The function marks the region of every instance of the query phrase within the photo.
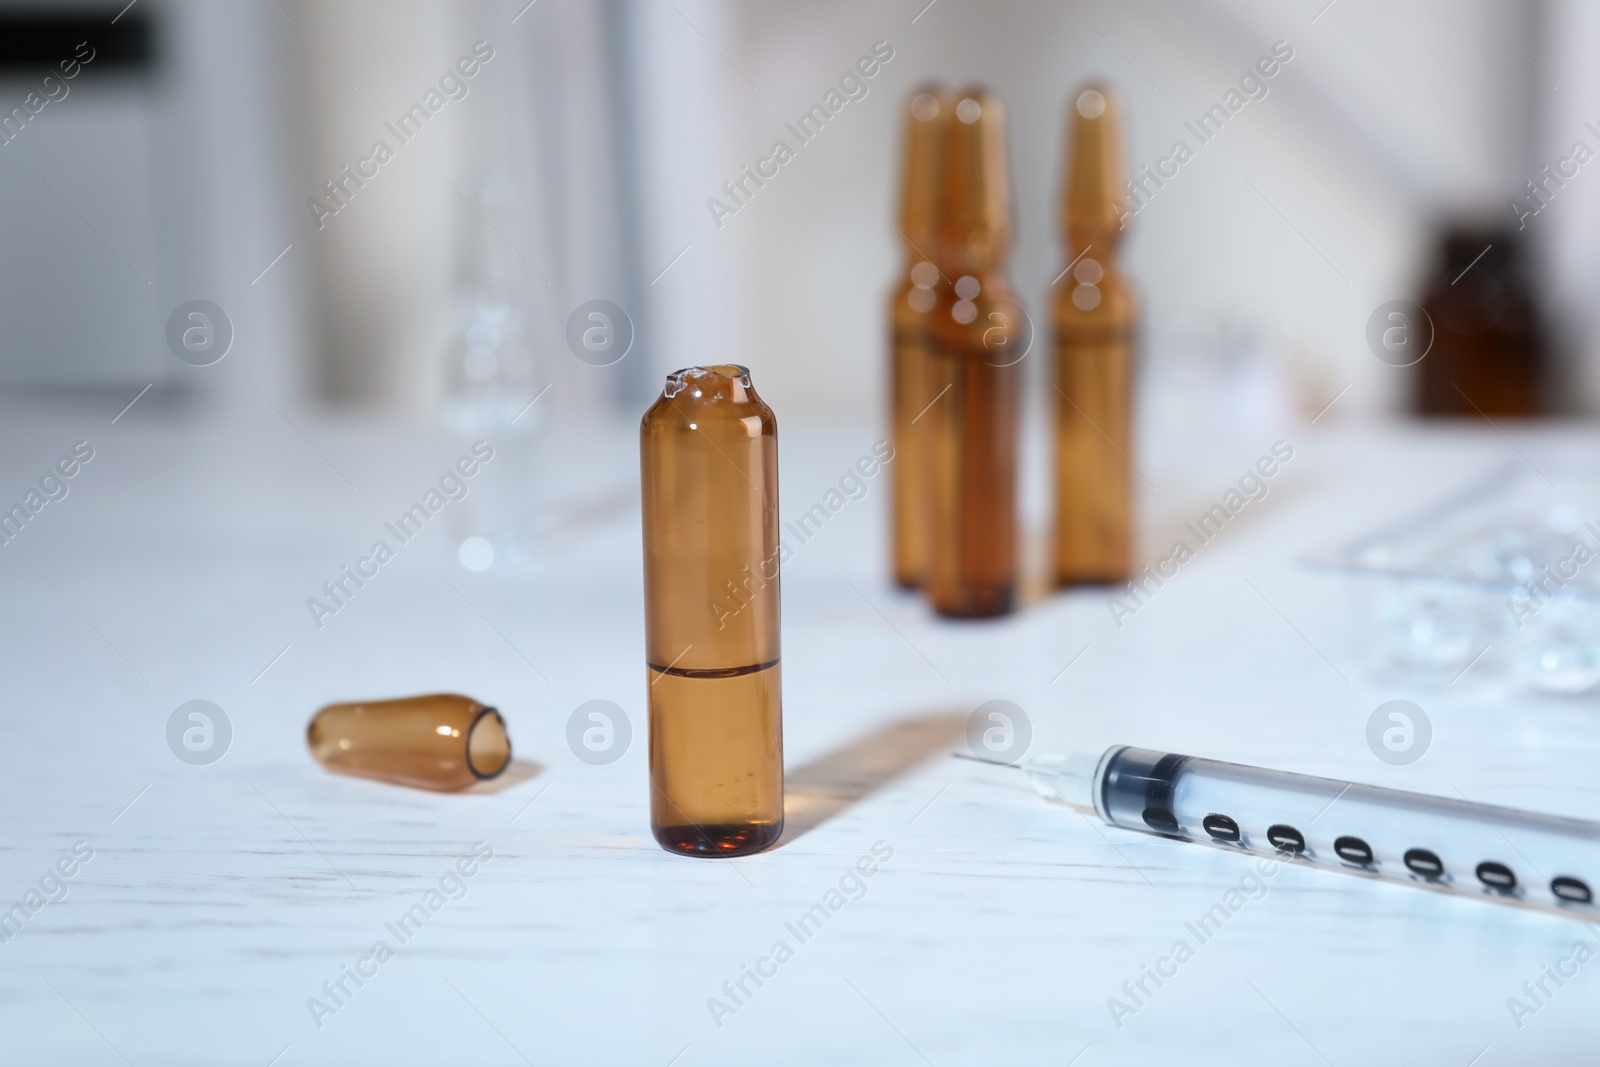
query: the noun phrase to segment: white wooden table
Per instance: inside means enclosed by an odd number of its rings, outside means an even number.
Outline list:
[[[780,848],[735,862],[670,857],[648,835],[634,429],[548,428],[528,473],[507,449],[475,479],[468,503],[515,489],[538,508],[539,559],[524,568],[470,574],[453,560],[454,503],[319,630],[304,605],[466,450],[464,444],[393,427],[294,418],[304,437],[269,410],[220,420],[152,411],[8,411],[0,424],[0,498],[7,506],[80,438],[96,455],[0,554],[0,656],[5,678],[0,907],[24,901],[25,923],[0,949],[0,1061],[35,1064],[765,1064],[1536,1063],[1592,1058],[1600,1014],[1600,961],[1586,964],[1517,1027],[1506,1001],[1596,932],[1577,923],[1306,870],[1283,870],[1212,939],[1197,944],[1184,926],[1238,885],[1247,867],[1222,852],[1097,827],[1072,810],[1040,801],[1016,773],[948,759],[974,706],[1001,697],[1027,710],[1037,753],[1129,743],[1599,818],[1600,709],[1594,700],[1533,700],[1505,685],[1488,660],[1452,687],[1406,690],[1366,670],[1341,580],[1304,569],[1297,560],[1425,500],[1511,453],[1493,430],[1292,433],[1296,456],[1250,509],[1119,630],[1100,590],[1038,598],[1013,619],[976,625],[941,622],[883,581],[883,476],[799,551],[784,572],[785,727],[792,828]],[[496,789],[447,797],[325,774],[305,754],[304,721],[324,701],[444,690],[465,691],[505,711],[519,761]],[[1145,557],[1153,558],[1271,444],[1237,440],[1150,460]],[[806,510],[873,444],[875,427],[794,425],[780,414],[784,510]],[[1384,765],[1366,749],[1364,723],[1378,702],[1403,695],[1424,705],[1436,728],[1430,753],[1409,768]],[[632,748],[609,767],[579,762],[564,740],[572,709],[601,697],[632,717]],[[171,711],[197,697],[222,706],[234,731],[226,757],[205,767],[179,761],[164,737]],[[1183,938],[1194,956],[1117,1026],[1107,1003]],[[79,841],[94,854],[63,882],[67,896],[28,913],[27,895]],[[460,900],[426,896],[476,844],[494,857],[458,883]],[[1523,446],[1592,455],[1594,436],[1569,430]],[[830,899],[840,906],[802,940],[790,926]],[[429,916],[403,942],[389,927],[418,902]],[[893,854],[858,884],[846,874],[875,849]]]

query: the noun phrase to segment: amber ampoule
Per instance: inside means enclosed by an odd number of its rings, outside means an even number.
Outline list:
[[[696,856],[735,856],[757,851],[777,841],[784,815],[779,634],[779,537],[776,421],[770,408],[757,396],[744,366],[723,365],[675,371],[640,425],[652,832],[667,851]]]
[[[1014,607],[1017,561],[1016,478],[1021,357],[1026,354],[1025,319],[1004,271],[1011,236],[1009,179],[1003,110],[997,97],[973,86],[953,96],[953,115],[943,139],[938,252],[941,277],[936,285],[929,362],[931,395],[943,394],[928,411],[928,472],[932,508],[930,565],[926,586],[931,605],[942,615],[969,617],[1008,614]]]
[[[1058,584],[1121,582],[1131,577],[1133,552],[1132,401],[1136,299],[1115,258],[1123,227],[1118,202],[1122,171],[1117,111],[1109,90],[1093,83],[1081,89],[1069,106],[1070,148],[1065,167],[1061,220],[1068,266],[1054,293],[1056,471],[1055,575]]]
[[[921,585],[929,558],[930,489],[925,438],[928,424],[925,412],[936,396],[930,388],[927,345],[939,271],[935,263],[942,138],[952,106],[942,87],[928,83],[914,92],[906,109],[899,231],[904,243],[905,267],[890,299],[891,383],[890,442],[893,449],[891,521],[892,570],[895,582],[904,589]]]
[[[312,756],[328,770],[444,792],[457,790],[499,775],[511,761],[511,747],[500,712],[469,697],[453,694],[436,694],[409,698],[332,704],[320,709],[308,724],[307,739]]]

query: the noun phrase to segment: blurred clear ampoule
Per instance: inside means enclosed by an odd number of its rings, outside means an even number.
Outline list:
[[[527,483],[533,478],[530,436],[538,423],[539,408],[529,403],[538,394],[533,357],[525,338],[521,299],[523,266],[517,253],[498,229],[511,225],[514,206],[511,181],[503,171],[490,169],[473,173],[458,183],[453,220],[455,317],[443,360],[444,382],[442,420],[446,429],[463,440],[487,439],[497,450],[495,475],[474,486],[472,495],[451,516],[461,564],[474,571],[519,560],[529,551]]]

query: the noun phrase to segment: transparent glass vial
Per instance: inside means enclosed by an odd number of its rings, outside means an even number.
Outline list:
[[[722,365],[675,371],[640,424],[652,832],[667,851],[696,856],[736,856],[764,849],[779,838],[783,823],[783,777],[779,635],[779,536],[776,420],[742,366]]]
[[[939,269],[930,348],[930,392],[941,397],[928,411],[931,556],[926,587],[933,608],[943,615],[969,617],[1002,615],[1013,611],[1017,573],[1017,481],[1018,422],[1025,319],[1004,271],[1011,238],[1009,179],[1003,110],[995,95],[971,86],[954,97],[953,118],[945,129],[939,229]]]
[[[1133,545],[1132,423],[1133,353],[1136,303],[1131,286],[1120,270],[1115,253],[1123,228],[1118,205],[1122,170],[1117,112],[1108,89],[1091,83],[1080,90],[1069,109],[1071,128],[1061,210],[1062,233],[1068,265],[1054,295],[1055,493],[1056,504],[1054,566],[1057,584],[1121,582],[1131,576]]]
[[[458,790],[500,774],[511,761],[511,746],[500,712],[469,697],[453,694],[437,694],[407,698],[331,704],[318,711],[308,725],[307,740],[312,756],[328,770],[422,788],[444,791]]]
[[[931,317],[940,273],[935,263],[942,138],[951,113],[951,103],[941,86],[929,83],[914,91],[906,110],[899,231],[905,243],[903,273],[890,298],[890,435],[895,461],[891,466],[891,564],[894,581],[907,590],[920,586],[928,564],[929,482],[927,471],[926,413],[936,396],[930,385],[928,345]]]

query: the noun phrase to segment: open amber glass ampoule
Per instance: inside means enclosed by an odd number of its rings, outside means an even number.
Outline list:
[[[926,585],[931,604],[938,613],[954,616],[994,616],[1012,611],[1015,596],[1017,557],[1016,477],[1021,360],[1028,348],[1026,320],[1004,273],[1011,235],[1010,196],[1004,118],[998,98],[978,87],[953,95],[953,116],[944,134],[938,251],[941,276],[935,287],[929,389],[936,398],[927,412],[928,472],[932,510],[930,564]]]
[[[736,856],[762,849],[778,839],[783,825],[783,777],[779,643],[779,535],[776,419],[754,392],[746,367],[725,365],[675,371],[640,425],[652,831],[667,851],[700,856]]]
[[[916,588],[922,581],[928,562],[929,484],[924,436],[928,421],[924,416],[932,400],[927,348],[931,315],[936,299],[935,287],[940,275],[936,265],[938,193],[942,168],[941,141],[952,107],[942,88],[929,83],[915,91],[906,110],[899,232],[904,240],[905,270],[890,298],[891,367],[890,441],[893,448],[891,522],[892,567],[894,580],[903,588]]]
[[[1136,300],[1115,258],[1123,228],[1117,203],[1122,170],[1117,112],[1108,89],[1090,84],[1078,93],[1069,108],[1071,131],[1061,216],[1069,266],[1054,294],[1056,450],[1056,492],[1055,571],[1058,584],[1120,582],[1131,576],[1133,551],[1132,402]]]
[[[500,774],[511,761],[511,747],[500,712],[468,697],[454,694],[438,694],[399,699],[331,704],[319,710],[308,725],[307,740],[312,756],[328,770],[423,788],[445,791],[457,790]]]

